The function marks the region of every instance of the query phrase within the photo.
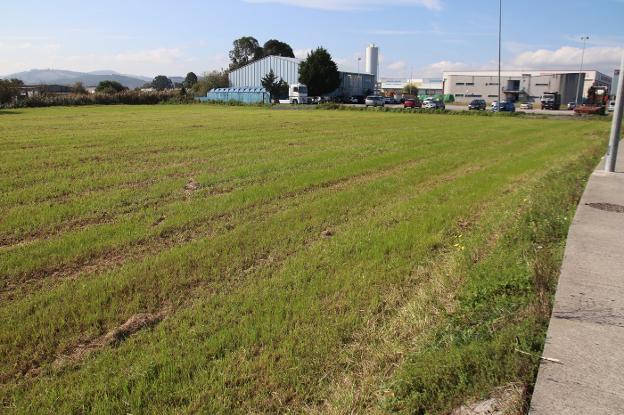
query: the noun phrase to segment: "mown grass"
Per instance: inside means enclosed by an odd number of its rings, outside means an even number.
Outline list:
[[[50,108],[25,110],[0,119],[0,212],[0,396],[6,409],[15,412],[187,412],[230,413],[390,411],[440,413],[509,381],[530,383],[537,363],[514,349],[538,354],[543,340],[548,303],[567,227],[585,177],[595,162],[608,126],[602,122],[340,111],[275,111],[268,108],[196,106]],[[58,364],[58,358],[120,325],[134,314],[166,312],[161,323],[67,364]]]

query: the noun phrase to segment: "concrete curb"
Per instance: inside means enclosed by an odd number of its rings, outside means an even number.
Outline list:
[[[590,177],[570,228],[552,314],[549,325],[543,357],[560,361],[542,360],[540,367],[529,413],[533,415],[600,414],[624,414],[624,146],[620,146],[618,173],[603,173],[604,160]]]

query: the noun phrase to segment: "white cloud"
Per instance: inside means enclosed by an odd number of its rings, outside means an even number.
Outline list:
[[[521,53],[512,60],[512,65],[521,68],[540,68],[563,69],[569,68],[574,69],[580,65],[582,49],[577,47],[565,46],[555,50],[541,49]],[[588,68],[591,67],[601,68],[618,67],[621,58],[624,53],[624,47],[589,47],[585,50],[584,59],[584,66]]]
[[[308,8],[335,11],[345,11],[369,9],[374,9],[389,6],[420,6],[430,10],[442,10],[442,0],[351,0],[244,0],[249,3],[273,3]]]
[[[461,70],[468,69],[469,65],[465,63],[461,62],[455,62],[443,60],[443,61],[436,62],[428,65],[424,68],[424,74],[428,76],[431,75],[439,76],[445,71]]]

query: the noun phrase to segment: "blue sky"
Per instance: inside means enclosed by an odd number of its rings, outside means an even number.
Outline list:
[[[251,34],[262,43],[271,38],[287,41],[300,56],[318,45],[326,47],[339,64],[354,69],[367,44],[373,42],[379,45],[382,57],[381,76],[438,76],[442,70],[494,68],[497,55],[498,0],[308,0],[150,1],[134,0],[97,2],[69,0],[49,1],[20,0],[1,5],[3,23],[0,27],[0,75],[35,68],[50,68],[86,71],[109,69],[124,73],[152,76],[157,74],[182,75],[191,70],[198,73],[227,66],[227,54],[234,38]],[[612,73],[624,51],[624,0],[503,0],[503,67],[511,69],[547,68],[556,69],[578,68],[581,51],[580,35],[590,35],[585,56],[586,67]]]

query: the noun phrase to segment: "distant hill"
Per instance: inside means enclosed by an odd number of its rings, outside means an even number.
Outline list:
[[[32,70],[11,74],[0,78],[16,78],[21,80],[26,84],[48,84],[71,85],[77,82],[82,82],[84,86],[97,86],[101,81],[108,80],[114,80],[129,88],[134,88],[143,86],[146,82],[150,82],[152,78],[120,74],[113,71],[96,71],[88,73],[53,69],[32,69]]]

